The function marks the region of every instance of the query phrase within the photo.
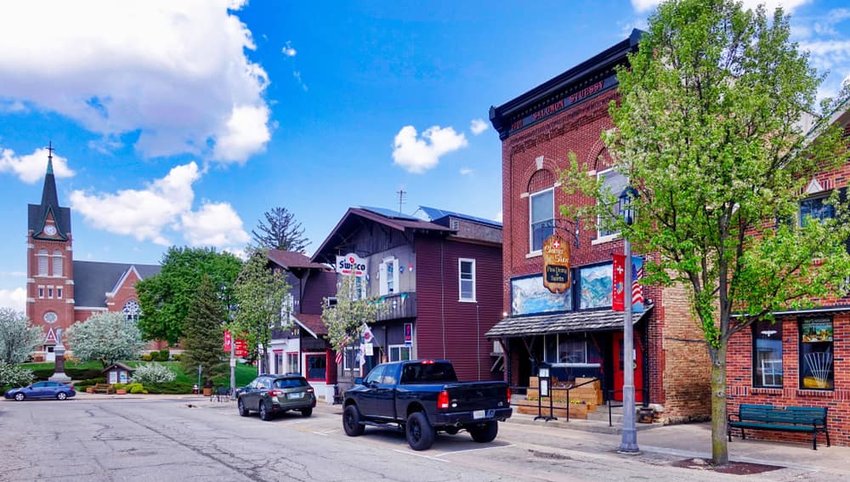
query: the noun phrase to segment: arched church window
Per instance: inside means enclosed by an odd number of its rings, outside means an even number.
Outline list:
[[[40,249],[37,254],[38,276],[48,276],[48,261],[49,255],[47,249]]]
[[[55,250],[53,254],[53,276],[59,277],[63,276],[63,256],[61,250]]]
[[[129,300],[125,305],[123,309],[123,313],[128,321],[138,321],[139,316],[141,311],[138,302],[135,300]]]

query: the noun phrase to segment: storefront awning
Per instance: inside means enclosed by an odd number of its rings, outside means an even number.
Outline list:
[[[499,322],[490,330],[485,335],[490,338],[511,337],[562,333],[600,331],[623,329],[624,312],[610,310],[603,310],[572,312],[535,315],[515,316],[505,318]],[[643,313],[634,313],[633,322],[636,323],[645,317],[652,308],[650,304]]]

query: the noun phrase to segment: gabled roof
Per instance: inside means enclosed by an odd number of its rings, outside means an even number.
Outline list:
[[[268,259],[281,267],[287,269],[299,268],[304,269],[328,269],[324,264],[314,262],[308,257],[302,253],[275,249],[268,250]]]
[[[306,330],[309,334],[315,338],[328,334],[327,327],[321,319],[321,315],[315,314],[294,314],[293,317],[296,323],[302,328]]]
[[[134,372],[136,369],[125,364],[124,363],[116,362],[103,369],[101,373],[105,373],[114,368],[118,368],[130,372]]]
[[[358,207],[349,208],[342,218],[323,242],[312,257],[312,261],[317,262],[324,261],[333,262],[336,255],[335,247],[344,241],[350,234],[363,225],[364,221],[377,223],[392,229],[403,232],[425,232],[449,235],[455,232],[451,228],[403,214],[377,208],[367,208]]]
[[[73,265],[74,287],[74,297],[75,305],[79,307],[106,307],[106,295],[114,290],[125,275],[134,267],[141,280],[160,273],[161,267],[157,265],[150,265],[119,263],[80,261],[74,260]]]

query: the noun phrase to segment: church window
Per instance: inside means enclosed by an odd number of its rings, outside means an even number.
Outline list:
[[[123,313],[128,321],[138,321],[139,316],[141,311],[138,302],[134,300],[129,300],[125,305],[123,309]]]
[[[61,287],[57,287],[56,290],[56,295],[57,299],[61,299],[63,296],[63,288]]]
[[[37,259],[38,273],[39,276],[48,276],[48,253],[47,249],[42,249],[38,251]]]
[[[43,299],[45,294],[45,290],[44,286],[38,286],[38,298]]]
[[[47,290],[48,294],[48,299],[52,299],[53,297],[54,290],[53,286],[48,286]]]
[[[55,250],[53,254],[53,267],[52,265],[53,271],[52,275],[56,277],[63,277],[63,258],[61,250]]]

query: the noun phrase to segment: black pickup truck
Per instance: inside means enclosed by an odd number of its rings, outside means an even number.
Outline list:
[[[365,379],[355,379],[356,385],[344,393],[343,427],[348,436],[358,436],[363,434],[365,425],[383,426],[394,423],[404,430],[410,447],[415,450],[425,450],[431,447],[438,431],[454,434],[465,428],[476,442],[486,443],[494,440],[498,432],[498,421],[504,421],[512,415],[509,386],[504,382],[458,382],[453,366],[448,360],[417,360],[381,364],[372,369]]]

